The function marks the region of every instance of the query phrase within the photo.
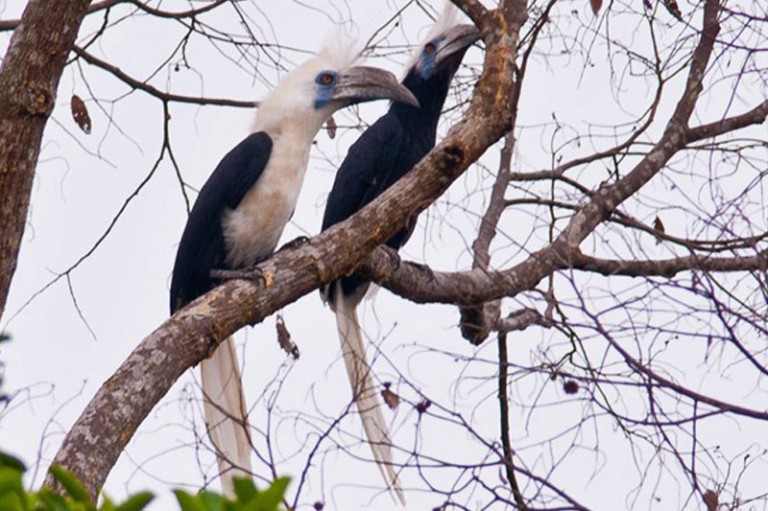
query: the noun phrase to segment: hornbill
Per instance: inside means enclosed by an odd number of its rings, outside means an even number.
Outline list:
[[[313,139],[323,124],[337,109],[378,98],[404,102],[416,108],[418,101],[389,72],[376,68],[354,65],[358,57],[348,50],[326,48],[283,77],[277,86],[259,106],[252,132],[223,158],[202,188],[190,213],[177,251],[170,290],[171,314],[213,288],[217,283],[211,276],[211,270],[249,268],[270,256],[294,210],[303,180]],[[234,344],[231,336],[220,345],[210,357],[200,364],[206,426],[215,449],[224,492],[233,495],[232,476],[251,473],[250,454],[251,448],[246,408]]]
[[[400,103],[392,104],[387,113],[370,126],[351,147],[337,174],[327,202],[322,225],[323,230],[346,219],[369,203],[405,174],[434,147],[438,120],[452,80],[468,47],[480,38],[480,32],[473,25],[457,24],[454,10],[449,5],[412,58],[402,82],[418,99],[420,108]],[[385,482],[404,505],[404,499],[392,463],[389,433],[371,377],[356,311],[370,283],[356,274],[340,278],[320,291],[335,314],[346,368],[367,439]],[[415,219],[385,243],[396,250],[405,244],[415,228]]]

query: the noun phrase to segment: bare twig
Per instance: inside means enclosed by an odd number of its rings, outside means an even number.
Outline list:
[[[192,18],[198,15],[212,10],[219,6],[228,2],[230,0],[215,0],[204,6],[199,8],[176,12],[165,11],[153,8],[145,4],[139,0],[104,0],[100,2],[95,2],[90,5],[87,11],[86,16],[113,7],[120,4],[131,4],[140,10],[157,17],[164,18],[179,19]],[[5,31],[14,30],[18,25],[21,20],[0,20],[0,32]]]
[[[509,429],[509,403],[507,373],[508,369],[507,334],[504,332],[500,332],[497,337],[498,347],[499,370],[498,383],[498,395],[500,418],[500,433],[504,457],[504,462],[507,478],[512,489],[513,496],[516,504],[521,511],[526,511],[529,509],[521,492],[515,471],[514,454],[511,444]]]
[[[147,83],[134,78],[124,72],[116,66],[100,59],[79,47],[75,46],[73,50],[78,56],[90,64],[100,68],[108,72],[135,90],[140,90],[165,102],[173,102],[206,105],[238,107],[250,108],[257,107],[259,103],[255,101],[241,101],[224,98],[208,98],[197,96],[187,96],[164,92]]]

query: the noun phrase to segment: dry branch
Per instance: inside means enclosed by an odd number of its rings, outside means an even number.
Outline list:
[[[559,257],[545,259],[552,247],[543,250],[520,264],[504,270],[472,270],[453,272],[438,271],[421,264],[401,260],[396,253],[382,248],[375,250],[356,271],[400,296],[416,303],[440,303],[469,306],[515,295],[530,289],[540,281],[525,277],[528,271],[543,272],[545,266],[553,271],[571,269],[602,274],[607,276],[650,277],[670,277],[686,271],[698,271],[712,273],[765,271],[768,266],[768,249],[752,256],[720,257],[693,255],[669,259],[641,261],[637,260],[625,261],[594,258],[561,246]],[[520,325],[518,317],[517,322],[508,324]],[[529,322],[540,324],[540,320]]]
[[[165,102],[172,102],[203,105],[218,106],[226,106],[246,108],[253,108],[260,104],[256,101],[242,101],[225,98],[209,98],[197,96],[190,96],[175,94],[163,91],[155,87],[144,81],[139,80],[129,75],[116,66],[96,57],[82,48],[75,46],[73,49],[79,58],[81,58],[89,64],[97,67],[111,74],[116,78],[135,90],[139,90]]]

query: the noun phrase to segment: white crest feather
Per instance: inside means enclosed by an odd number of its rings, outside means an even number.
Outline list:
[[[326,70],[341,72],[356,64],[360,58],[359,44],[355,38],[343,33],[337,33],[335,37],[331,37],[317,53],[283,76],[277,85],[263,100],[256,114],[256,118],[252,126],[252,131],[269,130],[291,118],[297,119],[306,124],[308,136],[313,136],[325,120],[325,113],[315,119],[307,119],[307,112],[313,111],[309,106],[314,100],[314,83],[312,79],[316,74]]]
[[[325,42],[321,48],[317,53],[315,58],[318,58],[328,63],[330,68],[340,70],[348,68],[358,63],[361,59],[360,55],[362,48],[360,43],[357,38],[339,28]]]
[[[422,44],[425,43],[433,38],[458,24],[458,17],[459,11],[451,2],[446,1],[445,5],[441,14],[435,22],[424,40]]]
[[[450,1],[446,1],[442,12],[434,23],[425,37],[421,41],[417,49],[415,50],[404,68],[403,78],[407,73],[417,62],[424,46],[434,38],[460,23],[459,18],[459,11]]]

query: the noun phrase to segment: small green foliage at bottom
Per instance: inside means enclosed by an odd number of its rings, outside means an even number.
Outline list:
[[[154,497],[146,491],[129,497],[124,503],[113,503],[110,499],[105,497],[101,506],[97,507],[91,500],[83,485],[72,473],[60,466],[51,466],[51,473],[56,481],[63,488],[63,493],[58,493],[49,488],[45,488],[35,491],[28,491],[23,487],[22,477],[26,469],[21,461],[16,458],[0,451],[0,510],[5,511],[142,511]]]
[[[279,511],[289,482],[289,478],[284,477],[276,479],[267,489],[258,490],[252,480],[247,478],[234,478],[235,500],[228,500],[216,493],[203,491],[193,495],[181,490],[173,490],[183,511]]]
[[[26,469],[23,463],[13,456],[0,452],[0,510],[5,511],[143,511],[154,498],[150,492],[141,492],[128,497],[123,503],[116,503],[105,496],[100,507],[93,504],[84,486],[72,473],[60,466],[51,466],[51,473],[56,481],[63,489],[63,493],[58,493],[49,488],[45,488],[35,491],[26,490],[23,485],[22,477]],[[182,511],[279,511],[289,482],[289,478],[278,478],[266,489],[258,490],[250,479],[235,479],[235,500],[229,500],[215,492],[205,491],[191,494],[183,490],[173,490]]]

